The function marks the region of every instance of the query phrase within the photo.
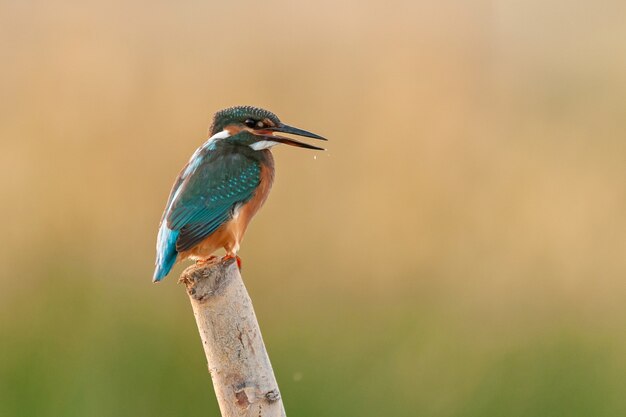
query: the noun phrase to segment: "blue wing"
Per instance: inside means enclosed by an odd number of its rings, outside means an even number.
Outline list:
[[[157,259],[153,281],[159,281],[167,275],[176,261],[178,253],[192,248],[218,229],[223,224],[232,218],[234,208],[239,204],[247,202],[253,195],[260,182],[260,166],[258,162],[236,152],[225,153],[210,152],[204,155],[196,155],[202,161],[192,159],[178,177],[171,192],[161,223],[157,240]]]

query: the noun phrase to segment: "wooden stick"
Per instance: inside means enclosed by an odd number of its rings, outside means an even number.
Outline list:
[[[235,260],[230,260],[206,266],[191,266],[184,271],[179,282],[185,283],[203,345],[222,417],[248,416],[261,417],[285,417],[285,412],[276,380],[266,351],[250,297],[247,292]]]

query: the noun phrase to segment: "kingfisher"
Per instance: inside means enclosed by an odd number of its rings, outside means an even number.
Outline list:
[[[218,111],[213,117],[208,140],[195,151],[176,179],[172,188],[160,222],[156,247],[157,252],[153,282],[159,282],[168,274],[176,262],[191,258],[198,263],[215,261],[213,253],[222,247],[226,252],[225,258],[235,258],[240,267],[241,262],[237,254],[248,224],[264,203],[270,191],[274,177],[274,160],[270,150],[274,145],[283,144],[315,150],[325,149],[278,134],[291,134],[326,141],[322,136],[282,123],[278,117],[270,111],[251,106],[237,106]]]

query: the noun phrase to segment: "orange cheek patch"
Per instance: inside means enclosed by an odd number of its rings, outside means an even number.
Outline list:
[[[223,129],[229,132],[230,136],[236,135],[238,133],[242,130],[242,127],[235,125],[228,125]]]

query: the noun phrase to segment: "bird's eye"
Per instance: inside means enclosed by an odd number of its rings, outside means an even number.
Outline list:
[[[257,124],[257,122],[255,120],[251,119],[246,119],[244,123],[247,127],[254,128]]]

